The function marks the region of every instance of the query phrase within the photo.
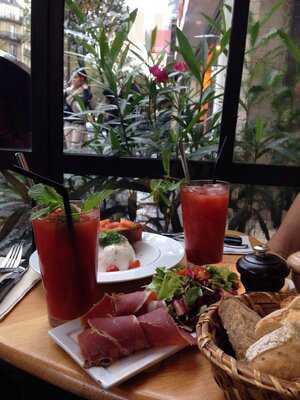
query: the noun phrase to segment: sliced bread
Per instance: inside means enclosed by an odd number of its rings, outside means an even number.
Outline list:
[[[252,345],[246,352],[246,359],[250,362],[253,367],[261,372],[276,376],[283,379],[292,380],[300,377],[300,329],[292,323],[286,323],[286,324],[264,336]]]
[[[230,342],[235,352],[237,359],[244,359],[247,349],[256,341],[255,332],[255,326],[261,318],[257,313],[248,307],[241,301],[237,298],[233,297],[229,297],[222,300],[218,310],[222,323],[227,333]]]
[[[271,332],[275,330],[280,328],[281,326],[287,322],[292,322],[298,324],[300,330],[300,296],[295,297],[286,307],[275,311],[269,314],[258,322],[255,328],[255,335],[257,339],[258,339]]]

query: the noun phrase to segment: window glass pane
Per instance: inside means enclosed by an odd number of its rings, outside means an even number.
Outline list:
[[[24,249],[24,255],[30,250],[32,241],[30,215],[31,205],[27,195],[27,190],[28,186],[22,177],[9,171],[1,171],[0,176],[0,256],[4,255],[11,246],[17,242],[24,240],[25,244]]]
[[[178,232],[182,231],[181,222],[181,213],[177,206],[179,201],[179,194],[178,185],[180,184],[173,180],[150,180],[146,178],[125,178],[90,176],[77,176],[64,174],[65,184],[68,188],[70,192],[70,197],[75,200],[85,198],[92,192],[97,192],[109,189],[113,191],[111,195],[101,204],[101,219],[110,219],[117,220],[124,218],[143,223],[146,230],[157,232],[164,232],[173,231]]]
[[[178,186],[175,181],[122,178],[65,175],[65,183],[70,190],[72,199],[85,198],[89,193],[113,188],[115,192],[101,205],[101,219],[109,218],[116,220],[126,218],[143,223],[148,230],[160,233],[164,232],[175,233],[182,232],[182,218]],[[231,185],[227,224],[227,228],[252,235],[263,242],[267,241],[276,231],[300,188],[282,187],[268,187],[248,185]]]
[[[140,156],[157,158],[162,156],[166,159],[175,155],[178,141],[183,139],[188,145],[188,152],[193,159],[212,159],[215,155],[219,137],[219,127],[226,70],[233,1],[222,2],[218,1],[178,0],[116,0],[95,1],[73,0],[65,12],[65,42],[64,133],[65,151],[91,153],[105,155]]]
[[[0,0],[0,63],[1,79],[0,102],[0,148],[31,148],[31,92],[30,71],[31,49],[30,35],[31,25],[31,0]]]
[[[229,211],[228,218],[228,228],[250,234],[262,241],[265,242],[275,233],[295,197],[299,192],[299,188],[285,187],[242,185],[232,185],[231,186]]]
[[[264,164],[289,165],[299,165],[300,155],[299,137],[300,129],[300,55],[300,4],[299,0],[272,1],[268,0],[251,0],[246,53],[243,73],[243,77],[234,157],[236,161]]]

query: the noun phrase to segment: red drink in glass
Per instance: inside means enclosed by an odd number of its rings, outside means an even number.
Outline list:
[[[46,297],[50,325],[56,326],[64,322],[78,317],[85,313],[97,301],[97,284],[96,277],[97,269],[98,251],[97,234],[99,219],[99,210],[93,210],[85,213],[79,213],[73,217],[74,223],[74,240],[72,241],[64,216],[52,214],[44,218],[38,219],[34,219],[32,222],[36,244],[39,256],[42,279]]]
[[[229,195],[229,185],[225,182],[218,181],[214,183],[211,181],[192,181],[191,184],[183,186],[181,190],[181,199],[185,240],[185,250],[188,263],[196,265],[201,265],[220,262],[222,260],[224,239],[226,223]]]

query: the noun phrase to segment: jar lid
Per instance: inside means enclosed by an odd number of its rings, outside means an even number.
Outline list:
[[[270,274],[275,274],[278,276],[288,276],[288,270],[286,262],[280,257],[275,254],[269,253],[267,251],[267,246],[254,246],[254,253],[246,255],[238,260],[238,270],[240,269],[247,272],[257,274],[263,274],[261,275]]]

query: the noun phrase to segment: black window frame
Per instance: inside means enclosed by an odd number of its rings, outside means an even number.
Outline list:
[[[97,175],[101,176],[162,178],[163,174],[162,160],[130,157],[111,157],[83,154],[67,154],[63,152],[63,95],[62,90],[63,84],[64,6],[65,0],[56,0],[55,4],[49,0],[32,0],[31,53],[32,97],[33,116],[32,121],[32,149],[24,151],[33,170],[58,181],[63,181],[63,173],[82,175]],[[218,172],[218,178],[234,183],[258,185],[291,186],[299,186],[300,167],[293,166],[253,164],[236,162],[233,159],[240,91],[243,69],[250,1],[246,0],[240,1],[234,0],[232,25],[224,96],[219,149],[226,137],[223,154],[220,160],[220,168]],[[192,179],[198,179],[210,177],[214,166],[212,162],[196,161],[190,161]],[[16,149],[0,149],[0,169],[5,169],[15,162],[14,155]],[[173,160],[171,164],[171,175],[175,177],[182,177],[182,171],[179,161]]]

